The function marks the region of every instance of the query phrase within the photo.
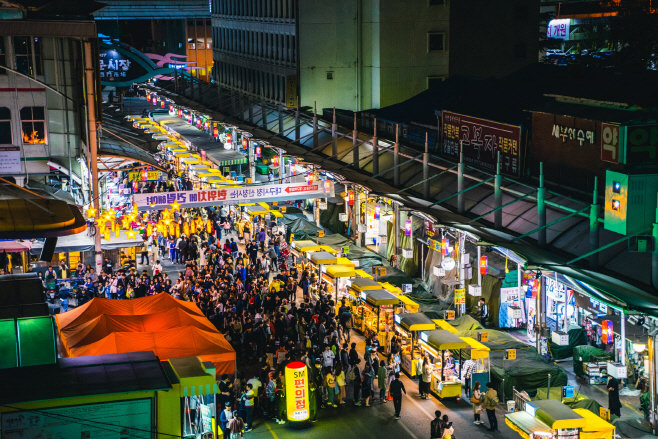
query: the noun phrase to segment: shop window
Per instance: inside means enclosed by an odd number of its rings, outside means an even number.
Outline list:
[[[11,113],[8,107],[0,107],[0,144],[12,144],[11,123]]]
[[[16,64],[16,70],[19,72],[29,76],[36,76],[42,74],[41,62],[41,43],[39,37],[22,37],[14,37],[14,49]]]
[[[427,36],[428,42],[428,51],[443,51],[445,48],[445,34],[441,32],[428,32]]]
[[[26,144],[37,144],[46,143],[44,107],[23,107],[20,112],[23,143]]]

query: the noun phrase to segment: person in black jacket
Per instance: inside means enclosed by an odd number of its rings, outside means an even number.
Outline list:
[[[393,399],[395,412],[395,419],[400,419],[401,404],[402,398],[402,391],[406,394],[406,390],[403,384],[400,380],[400,373],[396,371],[395,378],[391,383],[389,387],[389,391]]]
[[[444,425],[443,421],[441,417],[441,411],[436,409],[435,414],[435,418],[431,422],[430,426],[431,432],[430,439],[441,439],[443,436]]]

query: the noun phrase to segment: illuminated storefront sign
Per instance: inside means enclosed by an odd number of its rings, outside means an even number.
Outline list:
[[[479,270],[481,275],[486,275],[488,270],[488,257],[486,256],[482,256],[480,257],[479,266]]]
[[[309,379],[307,366],[303,362],[295,361],[286,365],[285,369],[286,399],[287,417],[289,421],[299,422],[308,420],[310,416],[309,399]]]
[[[550,39],[556,39],[569,40],[570,32],[570,19],[554,19],[549,21],[547,29],[546,37]]]

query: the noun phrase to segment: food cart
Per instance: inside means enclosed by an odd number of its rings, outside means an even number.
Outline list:
[[[468,343],[449,331],[438,329],[421,332],[419,338],[419,347],[423,352],[427,353],[432,367],[431,383],[430,388],[432,392],[440,398],[460,398],[462,387],[460,378],[461,374],[461,363],[455,362],[454,368],[445,367],[444,360],[446,355],[445,351],[452,350],[460,350],[468,348]]]
[[[506,424],[523,438],[530,439],[538,438],[545,439],[580,439],[581,429],[586,428],[588,422],[587,419],[558,400],[546,399],[548,400],[538,400],[525,403],[524,410],[505,414],[505,420]],[[597,436],[598,439],[604,436]]]
[[[401,351],[400,356],[402,369],[411,377],[416,376],[422,372],[416,369],[418,361],[421,357],[418,347],[418,335],[420,331],[426,331],[433,330],[437,327],[432,320],[422,313],[403,313],[394,315],[395,331],[401,342]]]
[[[380,346],[386,346],[387,338],[387,332],[393,329],[394,322],[393,319],[396,309],[400,304],[399,299],[385,290],[381,289],[375,290],[363,290],[360,295],[361,300],[354,317],[354,327],[361,330],[364,334],[371,332],[377,334]]]
[[[338,297],[346,295],[347,285],[347,279],[355,277],[356,274],[352,265],[322,265],[321,280],[326,283],[328,287],[328,291],[334,293],[336,303],[338,303]]]
[[[485,388],[490,379],[490,348],[470,337],[459,337],[469,345],[469,348],[462,352],[466,355],[462,358],[464,361],[470,359],[475,363],[475,368],[471,376],[469,394],[472,395],[473,387],[476,381],[480,383],[482,388]]]
[[[297,257],[305,257],[307,252],[324,251],[335,254],[338,253],[332,247],[324,245],[319,244],[314,241],[308,240],[303,240],[295,241],[293,240],[290,246],[292,254]]]

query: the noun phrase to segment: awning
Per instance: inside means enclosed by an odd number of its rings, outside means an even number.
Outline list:
[[[247,157],[243,154],[239,152],[232,150],[219,149],[206,150],[206,157],[214,163],[220,167],[227,166],[239,165],[248,163]]]
[[[615,426],[609,423],[587,409],[583,408],[575,408],[572,410],[579,415],[586,419],[586,425],[582,430],[580,434],[580,439],[605,439],[612,438],[612,434],[615,430]]]
[[[199,395],[212,395],[217,393],[217,384],[215,378],[214,367],[208,371],[198,357],[194,356],[189,357],[169,358],[169,362],[179,380],[181,393],[180,397],[185,397]]]
[[[401,327],[410,331],[433,330],[437,327],[434,322],[422,313],[404,313],[395,315],[395,320]]]
[[[414,301],[406,295],[404,294],[400,294],[390,293],[393,294],[405,305],[405,309],[407,309],[410,313],[414,313],[418,312],[420,307],[418,303]]]
[[[322,251],[322,246],[315,242],[310,240],[303,240],[299,241],[294,241],[290,244],[292,248],[301,252],[316,251]]]
[[[355,263],[347,258],[341,257],[336,257],[336,255],[329,252],[323,251],[317,251],[310,254],[310,258],[313,263],[320,265],[338,265],[355,266]]]
[[[399,299],[397,297],[383,289],[377,290],[366,290],[361,294],[365,294],[366,302],[370,304],[375,306],[390,305],[396,305],[400,303]]]
[[[351,281],[351,288],[358,292],[369,290],[375,290],[383,288],[380,283],[373,280],[371,275],[360,279],[355,279]]]
[[[153,155],[137,147],[116,139],[116,141],[101,141],[98,156],[99,171],[103,171],[107,172],[119,170],[127,165],[136,163],[143,166],[150,166],[159,170],[165,171],[155,159]]]
[[[547,399],[549,400],[538,400],[527,403],[532,405],[536,410],[534,416],[553,429],[573,429],[585,427],[587,421],[583,417],[561,402],[562,401]]]
[[[87,232],[83,232],[67,236],[59,237],[54,252],[56,253],[79,252],[90,251],[94,250],[94,239],[87,234]],[[110,250],[135,247],[144,245],[140,234],[136,234],[136,238],[130,239],[126,236],[126,231],[121,230],[118,238],[113,232],[110,241],[106,241],[102,236],[101,243],[102,250]],[[35,241],[30,251],[31,254],[40,254],[43,246],[43,241]]]
[[[27,251],[31,249],[32,245],[31,241],[19,241],[13,240],[15,241],[0,241],[0,252],[5,251],[9,253],[18,253]]]
[[[516,432],[524,439],[529,439],[533,433],[539,432],[552,433],[551,428],[547,425],[535,417],[524,411],[505,414],[505,422],[512,430]]]
[[[458,330],[448,322],[442,319],[433,319],[433,321],[437,326],[440,329],[445,330],[451,333],[456,334],[457,334]]]
[[[402,290],[399,288],[387,282],[380,282],[380,285],[385,289],[393,294],[398,295],[402,295]]]
[[[464,341],[470,346],[471,350],[471,359],[475,359],[488,358],[489,356],[490,348],[486,346],[478,341],[470,337],[459,337]]]
[[[15,198],[0,199],[0,239],[14,239],[21,238],[26,239],[51,237],[74,234],[86,230],[86,221],[77,207],[60,200],[37,198],[24,198],[24,193]],[[2,190],[8,190],[4,186]]]
[[[420,339],[433,348],[438,350],[459,349],[467,348],[469,345],[459,337],[448,331],[440,329],[428,331],[421,333]]]
[[[354,277],[355,273],[354,268],[350,266],[340,265],[328,265],[325,270],[326,274],[334,278]]]
[[[50,364],[54,364],[57,359],[57,354],[55,342],[55,332],[52,319],[49,315],[48,317],[36,317],[0,320],[0,357],[0,369]]]
[[[355,280],[361,280],[358,278],[364,279],[368,279],[372,280],[373,278],[374,277],[361,269],[356,269],[355,272],[356,276],[358,276]],[[354,283],[354,279],[352,282],[352,284]]]

